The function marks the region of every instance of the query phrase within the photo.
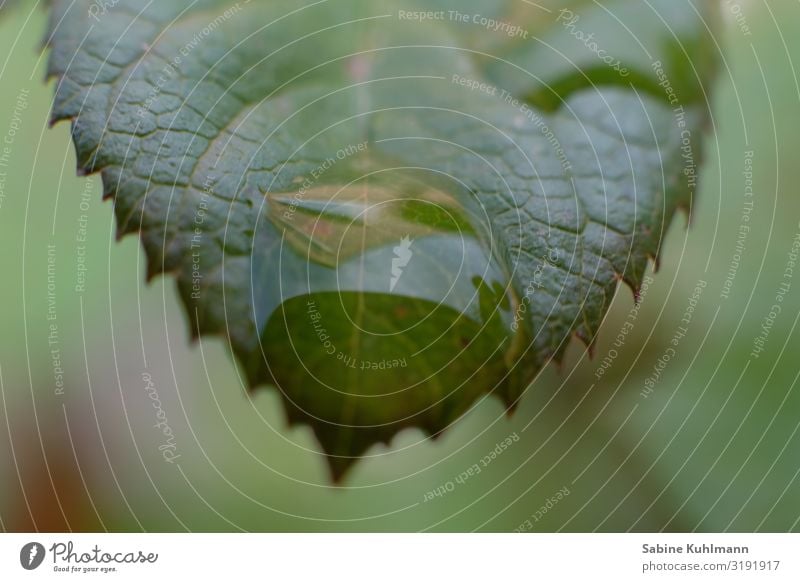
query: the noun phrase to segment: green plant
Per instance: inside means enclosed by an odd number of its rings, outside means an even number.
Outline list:
[[[508,1],[488,7],[477,1],[328,0],[301,6],[289,1],[103,2],[52,1],[49,74],[58,79],[52,121],[71,120],[80,173],[101,172],[106,196],[113,198],[120,236],[138,231],[148,260],[148,275],[175,274],[193,335],[219,334],[227,338],[251,385],[271,384],[280,389],[290,421],[311,424],[337,478],[374,442],[388,442],[402,427],[418,427],[436,436],[485,394],[494,393],[512,410],[542,365],[560,358],[572,336],[592,342],[620,280],[637,289],[677,207],[690,207],[700,153],[699,136],[708,111],[707,91],[713,68],[710,31],[716,16],[711,4],[668,0],[534,5]]]

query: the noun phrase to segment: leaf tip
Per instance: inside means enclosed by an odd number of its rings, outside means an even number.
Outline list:
[[[332,483],[337,486],[341,486],[344,480],[357,459],[350,457],[335,456],[329,455],[325,455],[326,462]]]
[[[515,413],[519,406],[519,398],[514,401],[510,403],[506,402],[506,408],[505,413],[507,420],[513,417]]]

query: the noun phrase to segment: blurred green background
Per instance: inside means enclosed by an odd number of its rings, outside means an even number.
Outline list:
[[[192,345],[171,278],[144,284],[144,260],[134,237],[116,243],[111,204],[102,202],[99,178],[77,178],[68,125],[47,128],[52,89],[43,85],[44,58],[39,52],[45,21],[44,12],[15,11],[0,22],[0,138],[16,126],[5,179],[0,176],[0,423],[9,427],[0,431],[0,525],[5,530],[181,531],[185,530],[346,531],[594,531],[800,531],[800,330],[800,269],[796,273],[758,359],[750,353],[777,296],[799,224],[800,85],[793,65],[800,60],[800,3],[741,1],[742,17],[737,23],[730,3],[722,2],[728,28],[720,38],[726,56],[715,97],[716,108],[690,229],[679,215],[666,240],[663,260],[623,347],[612,345],[634,303],[629,289],[620,289],[590,360],[581,345],[574,344],[564,365],[546,368],[510,419],[494,398],[480,402],[437,442],[423,442],[419,432],[405,431],[387,448],[374,448],[339,487],[332,486],[310,429],[287,427],[275,391],[262,388],[249,398],[222,340],[211,338]],[[747,151],[752,153],[754,204],[739,267],[727,298],[721,298],[742,225]],[[647,397],[642,392],[669,346],[699,280],[707,282],[687,331]],[[164,444],[143,375],[146,364],[169,424],[181,463],[167,464],[158,448]],[[617,349],[616,362],[598,380],[596,372],[611,349]],[[510,435],[513,443],[483,467],[481,460]],[[477,462],[482,472],[457,480]],[[64,390],[57,386],[58,367],[63,368]],[[85,291],[75,291],[80,276],[85,276]]]

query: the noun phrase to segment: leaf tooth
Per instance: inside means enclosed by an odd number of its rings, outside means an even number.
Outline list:
[[[188,323],[188,335],[191,343],[196,344],[199,342],[201,335],[205,335],[198,328],[198,320],[194,316],[190,315]]]
[[[114,198],[116,194],[117,187],[120,183],[121,179],[121,172],[119,169],[111,168],[104,168],[101,172],[102,196],[103,201],[104,201]]]
[[[433,431],[424,431],[426,435],[430,440],[435,442],[441,439],[446,429],[440,429]]]
[[[317,439],[324,454],[324,458],[334,484],[340,485],[346,475],[356,462],[360,460],[366,450],[374,443],[381,442],[388,444],[386,437],[379,437],[368,439],[352,439],[349,454],[345,454],[340,451],[334,451],[333,440],[328,432],[332,429],[317,421],[304,421],[305,424],[309,424]],[[287,407],[293,406],[287,402]]]
[[[584,337],[583,339],[585,343],[588,356],[590,360],[594,358],[596,347],[596,343],[598,335],[596,332],[593,336],[586,341]]]
[[[151,284],[155,278],[163,272],[160,267],[156,266],[155,261],[148,260],[147,262],[145,278],[147,284]]]
[[[334,456],[326,454],[325,458],[333,484],[340,485],[349,471],[358,459],[351,457]]]
[[[72,139],[76,153],[77,163],[76,171],[78,176],[84,177],[102,170],[104,168],[98,163],[97,156],[97,144],[90,146],[81,143],[78,133],[79,132],[78,121],[76,118],[71,118],[71,131]]]
[[[687,228],[691,228],[693,222],[693,218],[694,214],[692,211],[692,205],[690,200],[680,200],[676,206],[676,212],[678,211],[684,214],[686,218],[687,224]]]
[[[54,109],[52,109],[48,122],[48,128],[51,129],[60,122],[65,121],[72,121],[73,117],[67,114],[59,113]]]
[[[635,302],[638,302],[638,298],[640,291],[645,271],[637,272],[631,269],[626,273],[615,273],[615,278],[620,282],[625,284],[631,291]],[[649,252],[647,255],[648,259],[652,256]]]
[[[519,408],[520,400],[519,398],[513,399],[509,396],[503,396],[502,400],[505,406],[505,411],[506,417],[510,419],[515,413],[518,408]]]
[[[164,266],[160,249],[155,249],[150,245],[146,245],[142,245],[146,255],[146,272],[145,277],[148,284],[152,282],[154,278],[166,272]]]
[[[647,257],[653,264],[653,272],[656,273],[659,271],[661,263],[660,252],[654,254],[648,253]]]
[[[54,59],[51,56],[47,61],[46,69],[44,75],[44,80],[46,83],[54,80],[60,82],[64,72],[56,68]],[[42,41],[42,51],[46,50],[52,46],[52,35],[47,35]]]
[[[134,211],[130,212],[127,216],[122,215],[119,205],[115,204],[115,210],[117,231],[116,236],[117,242],[127,235],[141,232],[140,222],[134,219],[135,216],[141,216],[141,211],[138,213]],[[116,198],[116,191],[108,197]],[[146,247],[144,251],[148,251]]]

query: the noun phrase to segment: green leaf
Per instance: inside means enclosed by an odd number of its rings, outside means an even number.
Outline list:
[[[337,478],[373,444],[412,426],[436,436],[486,394],[497,394],[512,410],[539,368],[562,355],[572,335],[591,343],[621,279],[636,289],[677,206],[689,206],[709,64],[690,73],[650,17],[646,24],[648,58],[662,60],[685,108],[676,112],[663,88],[651,80],[641,54],[625,48],[612,7],[634,26],[644,15],[637,1],[616,2],[602,9],[579,3],[577,7],[635,75],[623,80],[599,72],[596,53],[565,45],[561,57],[552,51],[565,35],[554,1],[547,10],[508,1],[487,9],[478,3],[329,0],[300,5],[289,1],[195,2],[129,0],[100,10],[87,0],[52,2],[49,74],[58,78],[52,121],[70,119],[80,172],[101,172],[106,195],[113,197],[120,235],[139,232],[148,261],[148,274],[174,273],[194,334],[225,334],[253,386],[270,383],[282,394],[290,422],[311,425]],[[680,22],[678,41],[700,60],[708,7],[688,11],[689,2],[654,3],[666,23]],[[443,18],[415,19],[409,12],[439,10]]]

